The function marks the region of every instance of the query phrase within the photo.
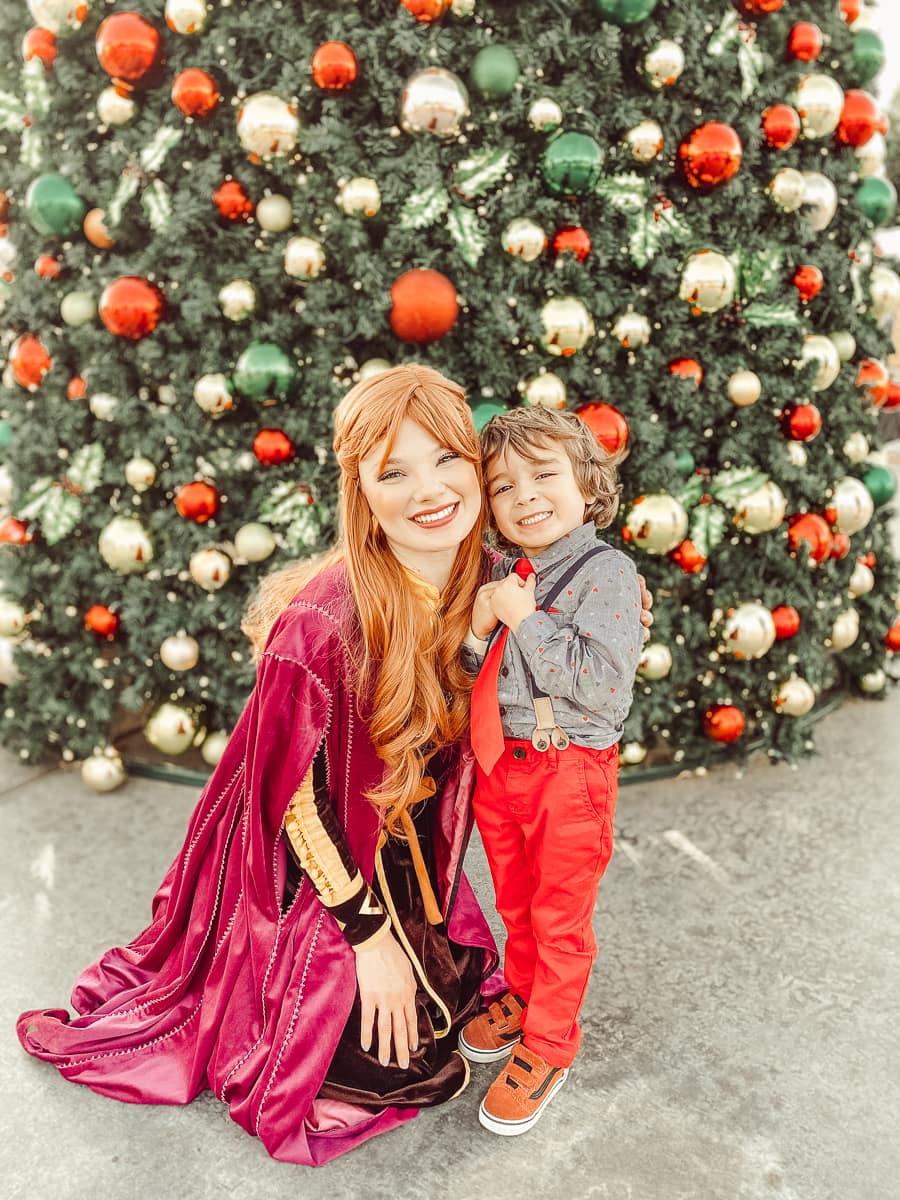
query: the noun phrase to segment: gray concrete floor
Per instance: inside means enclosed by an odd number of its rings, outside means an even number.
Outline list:
[[[477,1105],[496,1068],[476,1067],[466,1094],[318,1171],[273,1162],[208,1094],[187,1108],[132,1107],[95,1095],[21,1053],[11,1027],[20,1009],[64,1004],[76,972],[108,945],[129,937],[145,924],[150,896],[178,845],[196,792],[140,779],[107,797],[89,793],[74,772],[26,770],[0,754],[0,939],[3,969],[0,979],[0,1195],[5,1200],[107,1200],[328,1197],[332,1200],[472,1200],[483,1195],[609,1200],[884,1200],[900,1196],[900,975],[897,934],[900,923],[900,736],[900,692],[881,703],[849,702],[818,727],[820,754],[796,770],[756,760],[749,767],[622,789],[616,854],[602,888],[596,924],[602,951],[584,1014],[584,1049],[569,1080],[536,1130],[520,1139],[493,1138],[476,1124]],[[469,871],[487,907],[491,893],[479,845],[471,847]]]

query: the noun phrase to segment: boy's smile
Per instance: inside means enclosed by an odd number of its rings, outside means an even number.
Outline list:
[[[587,502],[575,477],[571,462],[565,450],[548,442],[534,446],[534,458],[526,458],[510,447],[486,466],[486,478],[490,506],[500,533],[530,556],[540,554],[556,541],[584,524]]]

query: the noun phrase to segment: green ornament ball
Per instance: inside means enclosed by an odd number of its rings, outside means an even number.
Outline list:
[[[693,456],[688,450],[683,450],[677,453],[675,461],[676,470],[683,476],[689,476],[694,472],[696,464]]]
[[[885,56],[884,44],[879,34],[875,30],[863,29],[854,34],[852,50],[852,73],[856,84],[864,84],[872,80],[879,72],[884,64]]]
[[[896,209],[897,201],[897,193],[895,187],[889,180],[876,176],[868,176],[861,181],[855,193],[855,202],[864,215],[877,226],[882,227],[890,223]]]
[[[96,300],[92,293],[84,291],[73,291],[64,296],[60,305],[60,314],[64,322],[71,327],[79,327],[92,321],[97,316],[97,307]]]
[[[25,208],[28,219],[35,231],[43,235],[63,235],[75,233],[81,226],[87,207],[66,177],[56,172],[36,177],[29,186],[25,198]]]
[[[481,430],[493,416],[501,414],[507,411],[507,405],[496,401],[481,399],[470,404],[472,416],[476,431],[480,432]]]
[[[589,135],[570,131],[561,133],[551,139],[544,152],[542,163],[543,178],[549,189],[556,194],[570,196],[580,195],[593,190],[600,178],[603,160],[603,152],[598,142]]]
[[[247,347],[238,360],[232,377],[234,386],[240,392],[255,399],[269,396],[285,396],[296,376],[296,366],[290,356],[274,343],[254,342]]]
[[[8,420],[0,420],[0,450],[8,449],[12,442],[12,430]]]
[[[876,507],[881,507],[889,502],[894,496],[896,489],[896,480],[892,471],[888,468],[877,465],[871,465],[862,476],[862,482],[870,494]]]
[[[486,46],[479,51],[472,62],[471,75],[473,86],[484,97],[490,99],[505,98],[512,94],[520,75],[520,66],[514,54],[509,48],[502,46]]]
[[[625,26],[635,24],[644,20],[653,12],[659,0],[594,0],[597,10],[602,19],[620,26]]]

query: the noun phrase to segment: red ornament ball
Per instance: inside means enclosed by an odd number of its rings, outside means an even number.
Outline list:
[[[836,132],[837,139],[844,144],[853,147],[860,147],[866,144],[875,133],[880,130],[883,124],[883,119],[876,100],[867,92],[857,89],[849,89],[844,96],[844,102]]]
[[[89,608],[85,614],[84,621],[85,628],[101,637],[111,640],[115,637],[119,629],[120,621],[119,617],[106,606],[97,604]]]
[[[292,459],[296,452],[295,444],[282,430],[274,428],[267,428],[260,431],[253,440],[253,452],[261,464],[268,466],[275,465]]]
[[[802,21],[796,23],[789,32],[787,42],[787,54],[790,58],[805,62],[815,61],[819,56],[823,48],[824,42],[822,31],[814,22]]]
[[[685,574],[695,574],[702,570],[708,560],[702,555],[693,542],[689,539],[685,539],[669,554],[670,559],[678,565]]]
[[[746,723],[744,715],[735,705],[717,704],[707,709],[703,717],[703,729],[706,736],[715,741],[722,743],[732,743],[738,740],[744,732]]]
[[[0,544],[17,545],[27,544],[33,540],[25,523],[14,517],[10,516],[0,521]]]
[[[850,553],[851,544],[849,535],[841,531],[832,531],[832,549],[829,557],[835,560],[840,560],[846,557]]]
[[[582,262],[586,260],[590,253],[592,244],[589,234],[582,226],[565,226],[555,233],[552,243],[552,249],[557,256],[567,252],[573,254],[577,261]]]
[[[36,390],[41,384],[47,372],[51,369],[53,360],[46,348],[35,334],[28,333],[20,336],[13,342],[9,355],[9,361],[14,379],[21,386],[30,390]]]
[[[696,359],[689,357],[682,357],[671,361],[668,365],[668,369],[671,374],[683,379],[693,381],[698,388],[702,383],[704,375],[702,366]]]
[[[804,513],[791,516],[788,523],[788,539],[791,551],[796,554],[803,554],[817,564],[829,557],[832,546],[832,534],[826,521],[821,515],[814,513]]]
[[[355,82],[358,76],[358,61],[353,51],[346,43],[339,41],[330,41],[319,46],[312,57],[311,66],[313,79],[316,85],[323,90],[336,91],[348,88]]]
[[[791,406],[783,412],[781,420],[782,430],[785,436],[795,441],[806,442],[810,441],[818,435],[822,427],[822,418],[819,410],[814,404],[802,404]]]
[[[137,341],[153,332],[162,316],[164,305],[162,294],[156,286],[145,279],[135,276],[122,276],[111,282],[102,292],[98,308],[101,319],[106,328],[114,335]]]
[[[450,8],[451,0],[400,0],[402,6],[408,10],[418,21],[428,23],[439,19]]]
[[[62,270],[62,265],[59,260],[51,255],[44,254],[39,256],[35,263],[35,271],[38,276],[45,279],[54,280],[58,279]]]
[[[96,53],[101,66],[116,82],[132,86],[144,80],[152,70],[160,64],[162,56],[162,44],[159,32],[145,17],[133,12],[120,12],[107,17],[99,26],[96,36]]]
[[[840,0],[840,10],[842,19],[850,26],[859,18],[862,8],[861,0]]]
[[[781,605],[772,610],[772,616],[776,640],[784,640],[794,637],[800,630],[800,616],[797,609],[788,605]]]
[[[784,0],[735,0],[736,6],[743,16],[751,20],[757,20],[780,10],[784,4]]]
[[[203,525],[218,513],[220,501],[219,494],[215,487],[203,481],[194,481],[183,486],[178,490],[175,501],[176,511],[184,518]]]
[[[819,268],[811,264],[802,264],[796,268],[792,281],[798,292],[802,303],[807,304],[820,293],[824,285],[824,276]]]
[[[898,619],[889,629],[884,639],[884,643],[887,649],[894,653],[900,652],[900,619]]]
[[[236,180],[227,180],[220,185],[213,195],[213,199],[220,215],[223,219],[232,222],[249,220],[253,212],[253,204],[244,185]]]
[[[87,393],[87,388],[86,381],[79,374],[71,378],[67,386],[67,399],[74,400],[84,399]]]
[[[603,403],[590,403],[578,409],[575,413],[593,433],[597,439],[610,453],[614,454],[627,445],[629,436],[629,427],[626,419],[618,409],[611,405]]]
[[[900,382],[895,382],[889,379],[887,387],[887,395],[881,407],[886,411],[897,410],[900,406]]]
[[[199,68],[192,67],[181,71],[174,78],[171,94],[173,104],[186,116],[195,119],[202,119],[210,115],[216,108],[221,98],[216,82],[207,72]]]
[[[729,125],[719,122],[707,122],[694,130],[679,146],[679,154],[686,179],[692,187],[706,190],[722,185],[733,177],[739,169],[742,159],[742,144],[735,130]]]
[[[802,126],[799,114],[793,107],[787,104],[776,104],[765,109],[762,115],[762,128],[768,144],[772,149],[783,150],[788,149],[794,145],[801,131]]]
[[[890,383],[888,370],[882,362],[876,359],[863,359],[860,364],[855,382],[857,386],[863,390],[864,398],[868,400],[874,408],[879,408],[887,402]]]
[[[23,60],[27,62],[34,58],[39,58],[47,72],[51,71],[58,52],[55,34],[48,30],[40,27],[34,27],[27,31],[23,39],[21,48]]]
[[[432,342],[446,335],[456,322],[459,310],[455,287],[445,275],[432,269],[411,269],[394,280],[390,293],[392,302],[390,321],[394,333],[402,340],[418,343]]]

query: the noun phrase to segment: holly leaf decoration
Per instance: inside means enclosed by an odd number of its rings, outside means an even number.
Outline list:
[[[446,188],[440,185],[435,185],[413,193],[407,200],[400,218],[400,227],[404,229],[420,229],[434,224],[440,219],[450,206],[451,198]]]
[[[767,483],[769,478],[766,474],[754,467],[737,467],[718,472],[709,483],[708,491],[715,499],[729,507],[736,507],[741,501]]]
[[[453,182],[454,189],[465,199],[469,200],[481,195],[502,180],[513,160],[513,155],[511,149],[486,148],[459,162],[454,169]]]
[[[688,536],[703,557],[708,558],[711,550],[722,541],[728,522],[726,514],[716,505],[707,504],[696,506],[691,515],[690,527]]]
[[[485,247],[485,236],[477,218],[471,210],[457,204],[450,212],[447,224],[450,233],[464,261],[472,268],[476,267]]]
[[[101,444],[94,443],[82,447],[73,455],[71,463],[66,472],[66,478],[80,493],[91,493],[97,488],[101,480],[105,456]]]
[[[690,509],[699,503],[706,490],[706,486],[702,477],[695,474],[690,477],[675,497],[684,509]]]

